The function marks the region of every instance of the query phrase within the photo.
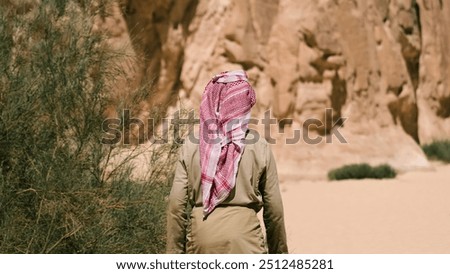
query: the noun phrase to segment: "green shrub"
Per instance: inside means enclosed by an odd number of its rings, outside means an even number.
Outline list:
[[[364,164],[356,164],[346,165],[340,168],[329,171],[328,176],[329,180],[336,180],[355,179],[359,179],[372,178],[377,179],[390,178],[394,178],[396,175],[396,171],[390,166],[386,164],[373,167],[367,164],[363,163]]]
[[[450,140],[442,140],[440,141],[435,141],[430,144],[424,145],[422,147],[423,150],[429,159],[438,160],[445,162],[450,163]]]
[[[133,171],[131,158],[125,158],[106,176],[111,154],[120,154],[122,148],[101,144],[103,114],[110,95],[109,86],[121,72],[117,65],[122,55],[109,49],[102,35],[92,32],[92,17],[102,6],[95,8],[87,1],[42,0],[38,5],[27,10],[18,11],[4,3],[0,3],[0,253],[162,253],[165,242],[165,201],[173,174],[176,145],[166,144],[151,151],[158,157],[152,157],[148,165],[153,166],[145,183],[133,182],[130,175]]]

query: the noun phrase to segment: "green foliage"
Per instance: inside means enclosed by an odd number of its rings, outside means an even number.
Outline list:
[[[132,182],[132,158],[128,157],[115,164],[114,172],[107,172],[112,154],[120,154],[120,148],[101,144],[103,114],[108,100],[110,84],[121,73],[118,64],[122,55],[109,49],[102,35],[92,31],[92,17],[98,10],[89,5],[89,1],[42,0],[40,4],[25,12],[18,11],[0,2],[0,253],[162,253],[165,240],[165,201],[173,173],[174,156],[177,147],[171,144],[163,145],[153,150],[159,157],[152,157],[148,164],[154,167],[144,183]]]
[[[427,145],[423,145],[422,148],[427,157],[431,159],[438,160],[445,162],[450,163],[450,140],[443,140],[439,141],[435,141],[432,143]]]
[[[372,178],[377,179],[390,178],[394,178],[396,175],[396,171],[390,166],[386,164],[373,167],[369,165],[364,163],[365,164],[356,164],[346,165],[340,168],[329,171],[328,178],[331,180],[359,179]]]

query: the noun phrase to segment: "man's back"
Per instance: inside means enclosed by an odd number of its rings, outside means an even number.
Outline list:
[[[187,246],[180,242],[168,244],[168,252],[209,253],[263,253],[267,252],[256,212],[264,207],[264,221],[266,228],[268,249],[269,253],[287,253],[287,249],[283,215],[283,210],[275,162],[269,144],[255,130],[249,130],[246,136],[246,145],[239,162],[235,186],[228,197],[204,220],[202,216],[202,193],[199,145],[187,138],[184,145],[180,149],[180,155],[170,199],[168,221],[168,240],[173,238],[174,233],[180,241],[184,240],[182,233],[186,233]],[[182,209],[186,203],[191,204],[193,208],[190,225],[183,230],[180,226],[188,216],[181,216]],[[235,243],[229,239],[234,239]]]

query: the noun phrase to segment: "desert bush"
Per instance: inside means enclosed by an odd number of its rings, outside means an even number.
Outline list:
[[[92,31],[92,18],[105,8],[107,1],[97,1],[103,5],[92,6],[90,1],[41,0],[39,5],[21,11],[0,2],[0,253],[158,253],[163,251],[165,240],[165,198],[169,191],[177,145],[169,143],[150,150],[158,157],[151,157],[148,165],[152,166],[145,182],[135,183],[130,175],[134,171],[129,157],[116,166],[113,173],[105,174],[111,154],[120,153],[120,146],[101,144],[103,115],[113,80],[121,73],[118,64],[123,55],[108,48],[103,35]]]
[[[439,141],[435,141],[429,144],[425,145],[422,146],[422,149],[429,159],[438,160],[445,162],[450,163],[450,140],[441,140]]]
[[[334,169],[328,172],[328,176],[329,180],[335,180],[356,179],[374,178],[372,179],[394,178],[396,175],[396,171],[390,166],[386,164],[373,167],[367,164],[363,163],[364,164],[356,164],[346,165],[340,168]]]

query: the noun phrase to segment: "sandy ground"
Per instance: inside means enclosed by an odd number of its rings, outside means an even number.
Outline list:
[[[290,253],[450,253],[450,165],[442,165],[436,164],[433,171],[414,171],[398,175],[396,179],[388,180],[378,180],[314,181],[289,181],[281,182],[281,187],[285,211],[285,219]]]

